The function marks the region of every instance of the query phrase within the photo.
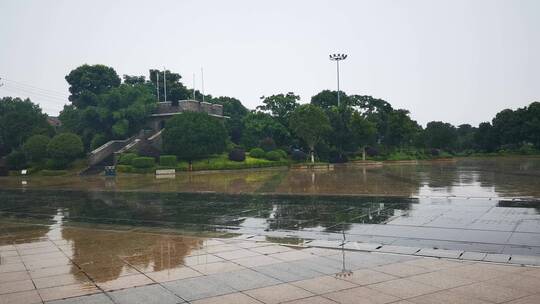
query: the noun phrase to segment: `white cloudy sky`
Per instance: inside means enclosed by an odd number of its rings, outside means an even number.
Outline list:
[[[149,68],[165,68],[181,73],[188,86],[192,86],[192,74],[196,73],[196,87],[200,89],[200,68],[204,67],[206,93],[237,97],[250,109],[260,104],[259,96],[292,91],[300,95],[303,102],[309,102],[311,96],[324,89],[335,89],[335,65],[327,59],[329,53],[344,52],[350,55],[342,66],[342,89],[350,94],[365,94],[385,99],[396,107],[409,109],[413,118],[424,124],[432,120],[475,124],[488,120],[501,109],[521,107],[540,99],[540,0],[452,0],[292,1],[235,1],[202,0],[194,1],[55,1],[1,0],[0,5],[0,73],[1,81],[0,96],[29,96],[49,114],[57,114],[67,100],[68,91],[64,76],[80,64],[104,64],[114,67],[119,74],[146,75]]]

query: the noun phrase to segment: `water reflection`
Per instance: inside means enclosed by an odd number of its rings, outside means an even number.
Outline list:
[[[477,197],[512,197],[516,196],[540,198],[540,158],[529,157],[517,158],[493,158],[482,159],[459,159],[448,161],[428,161],[400,163],[387,163],[377,166],[361,166],[353,164],[339,165],[324,170],[280,169],[248,170],[217,172],[178,173],[174,179],[157,179],[152,175],[120,175],[113,179],[97,176],[84,178],[74,177],[43,177],[29,176],[23,178],[29,183],[22,187],[20,177],[0,177],[0,188],[59,189],[142,191],[151,192],[199,192],[240,193],[280,193],[303,194],[347,194],[408,196],[436,195],[440,196]]]
[[[333,232],[343,229],[349,230],[351,224],[376,224],[383,223],[409,209],[416,199],[400,198],[370,197],[306,196],[199,194],[152,193],[140,192],[93,192],[71,191],[50,191],[28,190],[24,193],[14,190],[0,191],[0,207],[3,217],[19,219],[28,217],[48,223],[52,223],[57,210],[64,210],[63,217],[68,224],[78,222],[100,224],[109,224],[181,229],[193,231],[220,231],[227,229],[241,233],[250,231],[289,230],[307,230]]]
[[[63,248],[71,257],[73,264],[73,273],[79,273],[79,269],[99,282],[105,282],[121,276],[142,272],[152,272],[179,267],[184,264],[184,258],[194,250],[200,249],[203,245],[202,239],[159,234],[90,230],[75,228],[63,228],[62,233],[62,239],[69,242]]]

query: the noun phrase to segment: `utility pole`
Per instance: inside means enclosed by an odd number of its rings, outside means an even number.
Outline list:
[[[204,78],[203,69],[201,66],[201,77],[202,93],[202,100],[204,103],[205,99],[204,84]]]
[[[340,105],[340,86],[339,67],[339,61],[344,60],[346,59],[348,55],[344,54],[331,54],[333,55],[329,55],[329,59],[333,61],[336,61],[337,65],[337,102],[338,108]]]
[[[160,98],[159,85],[159,72],[160,71],[156,70],[156,86],[157,96],[158,102],[160,102]]]
[[[164,100],[166,103],[167,99],[166,83],[166,71],[165,67],[163,67],[164,71],[163,69],[164,81],[163,79],[164,87]]]

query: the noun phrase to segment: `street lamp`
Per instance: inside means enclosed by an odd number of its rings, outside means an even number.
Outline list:
[[[329,54],[329,59],[333,61],[336,61],[337,67],[337,86],[338,90],[337,97],[337,102],[339,108],[340,102],[340,96],[339,77],[339,61],[344,60],[346,59],[348,55],[344,54],[331,54],[330,56]]]

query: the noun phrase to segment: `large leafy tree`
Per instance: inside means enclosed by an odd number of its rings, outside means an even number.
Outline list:
[[[23,145],[23,151],[26,155],[26,159],[33,162],[39,162],[46,158],[48,154],[47,153],[47,147],[50,140],[49,136],[41,135],[33,135],[27,139]]]
[[[4,97],[0,99],[0,157],[9,153],[13,150],[21,146],[28,137],[35,134],[51,135],[54,131],[51,126],[47,123],[47,115],[43,113],[39,106],[31,102],[30,99],[24,99],[8,97]]]
[[[337,102],[338,92],[330,90],[323,90],[311,98],[311,104],[315,105],[323,109],[328,109],[332,107],[338,106]],[[340,105],[346,105],[346,106],[350,104],[350,100],[346,93],[340,90]]]
[[[69,90],[71,94],[69,99],[75,107],[82,109],[88,106],[92,106],[97,104],[97,95],[98,95],[120,85],[121,79],[113,68],[101,64],[93,65],[85,64],[71,71],[65,78],[70,85]]]
[[[486,152],[491,152],[495,151],[499,144],[498,138],[492,125],[488,122],[480,123],[477,131],[475,134],[475,142],[479,149]]]
[[[324,112],[318,107],[310,104],[306,104],[300,106],[292,112],[290,120],[290,127],[293,133],[304,141],[309,146],[311,157],[311,161],[314,162],[314,153],[315,147],[331,129],[330,123]]]
[[[372,122],[366,119],[363,115],[358,112],[354,112],[352,116],[351,122],[352,140],[358,147],[361,147],[363,160],[365,160],[365,154],[366,146],[370,145],[375,143],[377,130],[375,123]]]
[[[527,141],[528,141],[536,146],[536,148],[540,149],[540,102],[532,102],[527,108],[523,117],[524,123],[522,130],[525,135]]]
[[[291,137],[290,136],[289,130],[276,119],[267,113],[259,112],[250,112],[243,120],[244,130],[242,136],[241,143],[247,148],[252,148],[258,146],[262,139],[272,138],[278,146],[286,146],[290,144]]]
[[[242,120],[247,115],[249,111],[242,104],[238,99],[230,97],[221,96],[210,100],[213,103],[219,104],[223,106],[223,115],[230,117],[224,122],[232,142],[239,144],[242,136],[243,129],[243,125]]]
[[[424,142],[428,148],[435,148],[439,149],[450,150],[454,149],[455,145],[457,141],[457,130],[453,125],[439,121],[432,121],[427,124],[426,128],[423,133],[424,137]]]
[[[416,137],[420,134],[421,128],[416,121],[412,120],[409,116],[409,112],[407,110],[399,109],[400,110],[395,110],[390,113],[385,131],[382,140],[383,143],[389,146],[403,148],[401,147],[412,146]]]
[[[176,104],[181,100],[192,99],[192,91],[188,90],[181,81],[182,77],[180,74],[168,70],[164,70],[151,69],[149,72],[149,78],[151,83],[154,91],[159,87],[159,101],[170,101]],[[166,93],[167,100],[165,100],[165,88],[167,95]],[[166,81],[164,82],[164,77]]]
[[[257,107],[258,110],[268,113],[277,119],[281,124],[286,125],[288,124],[290,114],[299,106],[300,97],[291,92],[285,94],[279,94],[266,97],[265,96],[261,97],[263,105]]]
[[[461,151],[470,150],[474,149],[476,146],[474,140],[475,135],[477,131],[477,128],[473,127],[469,124],[462,124],[457,127],[457,135],[456,148]]]
[[[171,154],[175,155],[180,159],[188,160],[190,163],[194,160],[204,158],[214,154],[222,153],[226,149],[227,135],[226,130],[222,122],[217,118],[210,116],[205,113],[187,112],[169,119],[166,123],[166,127],[163,133],[163,147],[165,152]]]
[[[72,105],[66,105],[60,115],[64,130],[76,133],[82,137],[85,147],[95,148],[111,139],[121,139],[129,137],[139,131],[143,126],[148,116],[155,108],[156,102],[151,83],[147,82],[143,76],[124,76],[125,83],[116,86],[116,81],[111,81],[108,86],[103,84],[101,79],[93,79],[94,74],[87,70],[110,71],[101,73],[111,77],[117,73],[111,68],[99,66],[83,66],[74,70],[65,79],[71,78],[85,71],[91,75],[83,79],[86,86],[93,89],[87,92],[73,95],[79,89],[73,88],[74,85],[79,86],[79,81],[71,85],[70,91],[74,97]],[[76,96],[86,96],[92,96],[90,103],[81,101],[86,99],[82,97],[78,99]]]

